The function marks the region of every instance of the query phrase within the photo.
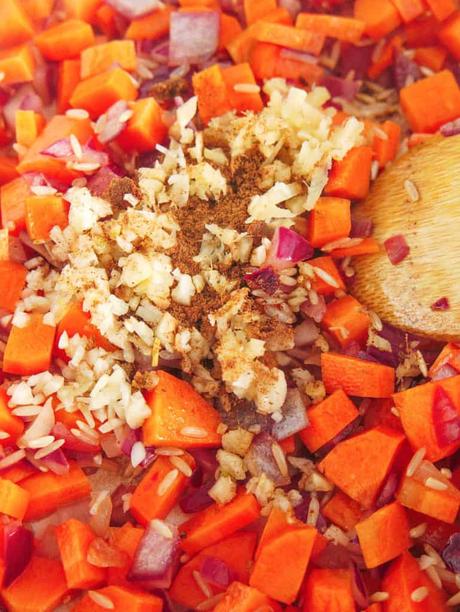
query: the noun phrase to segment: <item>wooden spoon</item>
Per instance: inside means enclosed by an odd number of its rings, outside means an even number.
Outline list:
[[[356,280],[351,290],[361,302],[380,316],[384,320],[406,331],[445,341],[460,340],[460,135],[446,138],[435,137],[425,144],[415,148],[388,167],[375,182],[366,201],[358,205],[355,210],[356,218],[367,217],[373,220],[375,238],[381,243],[393,236],[402,234],[410,248],[410,253],[400,264],[392,265],[384,248],[379,254],[355,258]],[[407,180],[412,181],[420,195],[416,202],[411,200],[405,186]],[[444,311],[434,311],[431,306],[438,300],[447,297],[450,307]]]

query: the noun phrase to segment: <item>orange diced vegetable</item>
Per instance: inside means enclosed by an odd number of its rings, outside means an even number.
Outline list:
[[[438,36],[440,41],[458,61],[460,58],[460,11],[458,11],[444,23],[439,31]]]
[[[145,422],[143,426],[143,436],[145,445],[162,446],[173,446],[181,448],[202,447],[211,447],[218,446],[220,442],[220,436],[217,432],[217,428],[220,422],[219,416],[215,409],[188,383],[179,379],[164,371],[157,371],[159,381],[155,388],[146,392],[146,400],[152,410],[152,414]]]
[[[163,606],[163,602],[161,598],[153,594],[133,588],[134,586],[129,587],[112,585],[95,591],[104,601],[111,602],[115,611],[122,610],[133,612],[162,612]],[[73,612],[100,612],[105,608],[97,603],[87,593],[83,597],[73,609]]]
[[[428,46],[415,49],[414,59],[419,65],[424,66],[436,72],[441,71],[444,66],[448,53],[444,47],[440,46]]]
[[[0,285],[1,289],[0,296],[0,308],[14,313],[15,308],[25,284],[27,272],[23,265],[12,261],[0,261]]]
[[[402,109],[411,127],[414,132],[434,132],[442,125],[460,116],[460,89],[452,73],[448,69],[418,81],[400,90],[400,100]]]
[[[357,342],[362,343],[367,339],[370,322],[370,317],[360,303],[350,295],[346,295],[329,303],[321,323],[322,327],[344,348],[353,342]]]
[[[4,389],[0,387],[0,431],[6,433],[10,436],[4,439],[8,441],[14,441],[24,432],[24,421],[20,418],[12,414],[8,404],[9,398]],[[2,472],[2,477],[5,477]],[[10,477],[8,480],[12,480]]]
[[[338,389],[343,389],[348,395],[362,397],[381,398],[390,397],[394,390],[395,378],[395,372],[393,368],[377,363],[364,360],[351,356],[333,353],[323,353],[321,357],[322,377],[327,392],[331,393]]]
[[[379,0],[378,10],[376,10],[375,0],[355,0],[354,5],[354,17],[365,22],[366,26],[365,33],[372,38],[378,40],[395,30],[401,23],[401,19],[399,13],[390,0]]]
[[[308,575],[305,586],[303,612],[320,611],[355,612],[356,608],[353,593],[352,580],[353,582],[352,570],[348,569],[318,569],[314,568]]]
[[[330,254],[332,258],[337,259],[341,259],[345,257],[352,257],[362,255],[372,254],[380,252],[380,247],[376,240],[372,237],[368,237],[363,239],[357,244],[348,247],[346,246],[333,249]]]
[[[20,486],[8,480],[0,479],[0,513],[6,514],[8,516],[22,521],[26,513],[28,507],[30,496],[29,492],[25,490]]]
[[[255,78],[252,69],[248,63],[242,63],[222,69],[222,75],[227,88],[227,92],[229,103],[231,108],[239,112],[250,110],[256,112],[260,112],[264,106],[259,92],[250,92],[238,91],[238,86],[243,85],[251,85],[257,87]]]
[[[2,85],[10,85],[18,83],[29,82],[33,80],[35,67],[35,59],[28,45],[24,45],[0,51],[0,72],[4,73],[4,77],[2,80]]]
[[[309,424],[305,429],[300,432],[300,437],[303,443],[306,445],[310,452],[315,452],[331,440],[356,418],[359,414],[357,409],[353,403],[342,390],[338,390],[321,402],[312,406],[307,409]]]
[[[38,373],[49,369],[50,365],[55,334],[55,327],[50,326],[43,323],[43,315],[36,313],[28,315],[28,321],[24,327],[13,326],[8,337],[3,360],[3,372],[11,374],[28,375]]]
[[[71,106],[75,108],[82,108],[88,111],[92,118],[96,118],[107,110],[113,104],[119,100],[134,101],[137,96],[137,90],[130,75],[121,68],[115,68],[107,72],[95,75],[80,82],[75,89],[70,101]]]
[[[332,449],[321,462],[318,467],[324,475],[350,497],[366,508],[371,507],[392,467],[405,438],[402,433],[383,427],[376,427],[341,442]]]
[[[317,257],[309,262],[315,270],[315,276],[311,281],[312,288],[320,295],[330,295],[335,293],[336,291],[345,289],[345,285],[337,266],[330,256],[323,256],[321,257]],[[322,275],[319,271],[322,271],[326,276]]]
[[[107,568],[107,584],[131,587],[133,583],[128,580],[128,575],[131,568],[134,556],[137,548],[144,534],[144,528],[135,527],[129,523],[125,523],[121,528],[114,527],[110,528],[109,537],[109,543],[111,544],[126,555],[126,563],[121,567],[111,567]]]
[[[76,18],[86,22],[93,23],[97,10],[102,3],[103,0],[61,0],[64,9],[68,18]]]
[[[347,198],[352,200],[365,198],[368,194],[370,183],[370,177],[373,154],[372,148],[365,146],[352,148],[342,161],[334,161],[325,190],[326,195],[341,198]]]
[[[56,336],[58,340],[65,331],[70,338],[76,334],[88,338],[96,345],[108,351],[112,351],[115,347],[107,340],[91,322],[90,314],[84,311],[79,302],[73,302],[69,307],[64,316],[58,324]]]
[[[244,10],[246,21],[248,25],[260,20],[272,11],[276,10],[277,6],[277,0],[244,0]]]
[[[328,243],[348,236],[351,230],[350,200],[341,198],[323,197],[316,202],[315,208],[309,213],[308,222],[307,239],[313,247],[321,247]]]
[[[26,225],[29,236],[34,242],[42,242],[50,239],[50,231],[56,225],[62,229],[68,225],[68,214],[69,206],[68,202],[61,197],[56,195],[42,196],[31,195],[26,200]]]
[[[345,17],[333,15],[310,13],[300,13],[297,18],[295,27],[309,30],[323,34],[329,37],[335,38],[339,40],[356,44],[360,41],[366,27],[366,23],[362,20],[350,17]]]
[[[17,0],[3,0],[0,4],[0,48],[6,48],[20,44],[30,39],[33,34],[33,27],[21,3]]]
[[[75,58],[85,49],[94,44],[95,37],[92,28],[88,23],[75,19],[70,19],[41,32],[35,38],[35,43],[44,57],[49,60],[58,61]]]
[[[29,186],[25,179],[21,178],[16,178],[0,187],[0,199],[1,219],[2,227],[7,228],[10,234],[17,235],[25,228],[25,204],[26,198],[31,194]]]
[[[193,86],[195,93],[198,97],[198,106],[200,117],[206,124],[214,117],[219,116],[231,110],[230,102],[228,98],[228,93],[226,84],[220,67],[216,63],[210,67],[194,74],[192,78]]]
[[[17,143],[27,148],[33,144],[41,131],[45,122],[43,116],[31,110],[17,110],[15,116],[15,125],[16,139]]]
[[[167,134],[167,129],[162,120],[162,109],[153,97],[147,97],[132,103],[133,114],[117,139],[118,144],[125,150],[130,152],[135,151],[142,152],[154,149],[156,145],[161,143]]]
[[[429,369],[429,377],[432,378],[440,371],[443,366],[448,365],[456,370],[460,372],[460,346],[454,343],[447,343],[442,350],[438,356]]]
[[[143,525],[147,525],[152,520],[165,518],[177,502],[181,494],[184,490],[189,480],[171,461],[169,457],[159,456],[134,490],[130,506],[130,512],[137,521]],[[189,454],[185,454],[180,457],[192,470],[196,465],[193,459]]]
[[[71,518],[56,527],[56,537],[66,578],[67,586],[71,589],[87,589],[96,587],[102,584],[105,579],[105,569],[91,564],[87,561],[88,550],[91,543],[94,539],[95,535],[87,524],[75,519]]]
[[[80,55],[81,63],[81,78],[86,79],[105,72],[117,66],[127,71],[134,71],[136,67],[136,54],[134,42],[130,40],[114,40],[109,42],[88,47],[83,50]]]
[[[361,519],[363,513],[360,504],[338,489],[334,493],[332,497],[322,507],[322,514],[333,523],[337,525],[342,529],[346,531],[352,530]]]
[[[401,135],[401,129],[399,125],[391,120],[387,120],[379,127],[386,135],[386,139],[378,135],[375,135],[372,145],[374,153],[374,158],[379,162],[379,168],[383,169],[389,162],[393,161],[397,154],[400,145]]]
[[[238,20],[235,16],[226,14],[222,12],[220,15],[219,44],[218,49],[221,51],[225,49],[234,39],[242,33],[242,28]]]
[[[260,511],[259,505],[254,496],[250,494],[241,492],[230,502],[223,506],[215,504],[197,513],[190,519],[181,525],[181,532],[183,536],[181,544],[185,552],[192,555],[209,546],[233,534],[253,522],[259,517]]]
[[[311,84],[319,82],[323,74],[323,69],[315,63],[305,62],[289,57],[284,56],[282,48],[274,44],[260,42],[253,45],[247,55],[243,55],[240,59],[234,61],[245,61],[249,58],[249,62],[254,72],[255,76],[259,79],[268,79],[276,77],[280,77],[301,83],[305,82]]]
[[[70,468],[67,474],[59,476],[51,472],[39,473],[32,476],[21,483],[21,486],[30,493],[30,500],[25,519],[27,521],[32,521],[44,517],[53,512],[59,507],[74,503],[88,497],[91,491],[91,486],[88,479],[80,467],[75,462],[70,462]]]
[[[425,9],[424,3],[420,0],[391,0],[394,5],[398,11],[401,17],[404,22],[410,22],[420,16],[424,13]]]
[[[398,502],[394,502],[377,510],[367,518],[356,524],[355,528],[359,541],[365,562],[367,568],[373,568],[383,564],[397,557],[411,546],[411,541],[409,535],[409,524],[405,510],[402,507]]]
[[[170,25],[170,16],[172,11],[171,7],[165,6],[165,7],[157,10],[142,17],[132,20],[125,34],[125,38],[133,40],[156,40],[160,39],[168,34]]]
[[[404,29],[407,45],[413,48],[421,46],[434,45],[438,43],[437,35],[439,31],[440,25],[438,21],[431,15],[427,15],[409,23],[404,25]]]
[[[315,31],[310,31],[295,27],[277,23],[264,22],[257,23],[254,35],[255,39],[260,42],[270,43],[316,55],[320,54],[325,41],[325,36]]]
[[[65,60],[59,64],[57,82],[57,109],[59,113],[64,113],[70,106],[70,99],[76,86],[80,81],[80,59],[71,59],[69,60]]]
[[[457,7],[457,3],[453,0],[425,0],[426,3],[435,17],[440,21],[444,21],[446,19],[454,13]]]
[[[118,31],[117,24],[117,13],[111,6],[104,4],[99,7],[96,12],[94,20],[94,25],[102,32],[109,37],[115,37]]]

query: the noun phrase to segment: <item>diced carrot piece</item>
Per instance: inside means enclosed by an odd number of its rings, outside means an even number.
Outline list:
[[[18,520],[22,521],[26,513],[29,504],[30,494],[20,486],[8,480],[0,479],[0,512]]]
[[[103,0],[61,0],[63,9],[66,13],[68,18],[75,18],[86,22],[93,23],[98,8],[102,4]]]
[[[301,524],[290,527],[280,534],[265,541],[259,548],[258,555],[249,582],[251,586],[256,588],[278,601],[288,604],[293,603],[297,596],[303,581],[317,533],[315,528]],[[283,556],[285,550],[291,551],[291,555]],[[283,559],[283,563],[275,563],[276,559]]]
[[[8,48],[20,44],[30,39],[33,34],[33,27],[21,3],[16,0],[3,0],[0,4],[0,48]]]
[[[222,12],[220,16],[219,43],[218,48],[219,51],[223,51],[236,37],[242,33],[242,28],[238,20],[235,16],[226,14]]]
[[[365,562],[367,568],[374,568],[395,558],[405,551],[412,545],[409,535],[409,524],[406,513],[401,505],[397,502],[393,502],[375,511],[372,515],[358,523],[355,527]]]
[[[394,5],[398,11],[403,21],[407,23],[412,21],[423,14],[425,11],[425,7],[422,0],[391,0]]]
[[[329,175],[329,179],[325,189],[326,195],[341,198],[347,198],[352,200],[365,198],[368,194],[370,183],[370,177],[373,154],[372,148],[365,146],[352,148],[342,161],[334,161]]]
[[[130,512],[137,521],[143,525],[147,525],[153,518],[162,519],[166,517],[175,505],[188,483],[189,478],[176,468],[167,456],[159,456],[155,461],[152,466],[134,490],[130,505]],[[190,455],[185,454],[180,457],[192,470],[196,464]],[[168,487],[164,490],[166,484],[171,479]]]
[[[277,9],[277,0],[244,0],[244,12],[247,24],[249,25],[256,22],[260,20],[269,13]]]
[[[221,115],[231,110],[230,102],[228,98],[228,93],[226,84],[223,77],[222,71],[218,64],[215,64],[210,67],[194,74],[192,80],[194,91],[198,98],[198,106],[200,117],[206,124],[213,118]]]
[[[43,315],[36,313],[28,315],[29,319],[27,323],[24,327],[19,327],[13,326],[8,337],[3,360],[3,372],[11,374],[28,375],[38,373],[49,369],[51,362],[52,350],[55,334],[55,327],[50,326],[43,323]]]
[[[70,101],[70,105],[75,108],[82,108],[88,111],[93,119],[95,119],[109,108],[113,104],[119,100],[134,101],[137,97],[137,90],[129,74],[121,68],[114,68],[108,72],[95,75],[80,82],[75,89]]]
[[[8,229],[9,233],[17,236],[21,230],[25,229],[25,203],[26,199],[31,193],[28,183],[22,178],[17,178],[1,186],[0,191],[1,223],[3,227]]]
[[[7,49],[0,52],[0,72],[4,73],[4,77],[2,80],[2,85],[10,85],[18,83],[29,82],[33,80],[35,67],[35,60],[30,48],[26,45],[16,47]]]
[[[117,65],[128,72],[136,69],[136,54],[134,42],[130,40],[115,40],[109,42],[85,48],[81,53],[81,78],[86,79],[105,72]]]
[[[109,542],[119,550],[125,553],[126,557],[126,564],[122,567],[111,567],[107,568],[107,583],[110,585],[117,585],[131,587],[133,583],[128,580],[128,573],[131,568],[133,559],[137,548],[145,532],[144,528],[135,527],[129,523],[125,523],[123,526],[118,528],[114,527],[110,528],[109,537]]]
[[[132,20],[125,33],[125,38],[133,40],[158,40],[168,35],[170,24],[170,16],[173,8],[166,6],[165,7],[157,10],[142,17]]]
[[[20,483],[32,475],[36,474],[36,470],[29,462],[21,461],[1,471],[1,477],[5,479],[11,481],[15,483]]]
[[[458,61],[460,58],[460,11],[458,11],[453,15],[444,23],[439,31],[438,36],[440,41]]]
[[[294,453],[296,449],[296,439],[295,435],[292,435],[278,442],[283,451],[285,455]]]
[[[34,23],[42,22],[51,15],[52,9],[53,11],[54,0],[21,0],[21,5],[23,10],[29,17]]]
[[[332,258],[336,259],[340,259],[346,257],[352,257],[362,255],[372,254],[380,252],[380,247],[376,240],[371,237],[362,239],[360,243],[346,248],[346,246],[334,249],[330,254]]]
[[[270,609],[275,612],[280,609],[277,604],[263,593],[252,587],[243,584],[235,580],[228,588],[225,595],[214,608],[214,612],[240,612],[252,612],[256,610],[261,610]]]
[[[460,116],[460,89],[452,73],[448,69],[418,81],[400,90],[400,100],[403,111],[413,131],[418,132],[434,132],[442,125]]]
[[[460,373],[460,348],[457,344],[451,343],[447,343],[443,348],[440,353],[436,359],[430,367],[428,373],[430,378],[432,378],[440,371],[443,366],[448,365],[456,370]]]
[[[230,502],[223,506],[215,504],[197,513],[190,519],[181,525],[181,532],[183,536],[181,544],[185,552],[189,554],[195,554],[204,548],[225,538],[242,529],[257,519],[260,513],[259,505],[254,496],[250,494],[241,492]]]
[[[321,402],[310,407],[307,410],[309,425],[303,430],[299,434],[302,441],[307,447],[310,452],[315,452],[331,440],[356,418],[359,414],[357,409],[353,403],[342,390],[338,390]]]
[[[382,399],[374,399],[369,402],[366,409],[364,417],[364,424],[365,428],[374,427],[379,425],[383,425],[399,431],[403,431],[400,418],[393,413],[394,403],[392,399],[386,398]]]
[[[433,14],[439,21],[443,21],[453,14],[457,7],[455,0],[425,0],[428,6]]]
[[[256,81],[252,69],[248,63],[242,63],[222,69],[222,75],[227,88],[227,92],[229,103],[231,108],[239,112],[250,110],[256,112],[260,112],[264,106],[259,92],[244,92],[238,90],[238,85],[252,85],[257,87]]]
[[[9,437],[5,438],[6,441],[14,441],[21,435],[24,430],[24,421],[20,418],[12,414],[8,406],[9,399],[4,389],[0,388],[0,430],[5,433],[7,433]],[[5,478],[4,472],[0,475]]]
[[[360,41],[366,27],[366,23],[363,20],[350,17],[345,17],[333,15],[310,13],[301,13],[297,16],[296,27],[309,30],[320,33],[325,35],[345,42],[349,42],[355,44]]]
[[[444,47],[440,46],[429,46],[425,47],[420,47],[415,50],[414,59],[419,65],[424,66],[436,72],[441,71],[444,66],[448,53]]]
[[[53,195],[45,196],[39,196],[31,195],[26,200],[26,225],[29,236],[34,242],[43,242],[49,240],[51,230],[55,225],[63,229],[68,225],[68,215],[69,203],[60,196]]]
[[[356,608],[353,592],[352,581],[353,581],[352,570],[348,569],[315,569],[309,572],[305,586],[303,612],[317,611],[355,612]]]
[[[333,523],[337,525],[341,528],[346,531],[352,530],[361,519],[363,513],[360,504],[346,495],[346,494],[339,490],[336,490],[331,498],[322,507],[322,514]]]
[[[117,21],[117,13],[111,6],[104,4],[97,9],[95,15],[94,21],[94,25],[109,38],[115,38],[118,32]]]
[[[442,591],[436,587],[432,580],[425,571],[421,570],[417,561],[409,552],[404,552],[398,559],[393,562],[383,578],[381,589],[389,595],[388,599],[384,602],[385,612],[415,612],[419,611],[428,612],[447,612],[448,608],[445,605],[446,598]],[[422,602],[416,602],[411,598],[412,592],[424,586],[428,593]]]
[[[17,143],[27,148],[33,144],[44,126],[45,121],[43,116],[31,110],[20,110],[22,109],[16,111],[15,118],[15,125],[16,139]]]
[[[69,137],[73,133],[81,144],[86,144],[94,134],[89,119],[76,119],[68,117],[65,115],[55,115],[49,122],[18,165],[18,171],[22,174],[33,172],[42,173],[49,177],[64,181],[71,181],[81,175],[77,172],[67,168],[65,160],[56,158],[46,155],[42,155],[41,152],[59,140]]]
[[[73,302],[69,307],[64,316],[58,324],[56,337],[58,341],[62,333],[66,332],[70,338],[77,334],[85,337],[89,339],[96,345],[108,351],[113,351],[115,348],[99,331],[91,322],[91,318],[89,313],[85,312],[79,302]]]
[[[247,584],[249,577],[249,569],[252,562],[256,541],[256,532],[239,532],[215,544],[205,548],[189,561],[182,566],[177,574],[171,587],[169,593],[173,601],[189,609],[193,609],[208,598],[199,587],[194,577],[194,571],[200,572],[203,562],[209,557],[223,561],[240,583]],[[216,585],[208,585],[214,594],[223,591]]]
[[[80,59],[72,60],[65,60],[59,64],[57,82],[57,109],[59,113],[63,113],[70,108],[70,99],[76,86],[80,81]]]
[[[447,523],[454,523],[458,514],[460,506],[460,490],[432,464],[427,461],[423,461],[412,476],[404,475],[396,496],[399,502],[406,507],[428,516]]]
[[[56,537],[66,578],[67,586],[71,589],[87,589],[97,587],[105,581],[105,569],[91,564],[87,561],[88,550],[91,543],[95,538],[95,535],[89,526],[75,519],[71,518],[56,527]]]
[[[361,343],[367,339],[370,322],[370,317],[359,302],[350,295],[347,295],[328,303],[325,314],[321,322],[321,326],[344,348],[353,342]]]
[[[395,373],[394,368],[377,363],[364,360],[350,356],[333,353],[322,353],[321,358],[322,376],[327,392],[331,393],[338,389],[343,389],[348,395],[362,397],[379,398],[390,397],[394,391]]]
[[[351,230],[350,200],[341,198],[323,197],[316,202],[315,208],[310,213],[308,219],[307,239],[313,247],[321,247],[328,243],[348,236]]]
[[[257,25],[252,25],[245,29],[238,35],[233,37],[226,45],[226,49],[233,61],[237,64],[249,61],[250,53],[252,49],[257,42],[255,36]]]
[[[293,20],[291,15],[287,9],[283,7],[278,7],[278,8],[266,14],[261,20],[272,23],[278,23],[284,25],[293,26]]]
[[[354,17],[365,22],[366,26],[365,33],[373,39],[378,40],[382,38],[397,28],[401,23],[401,19],[399,13],[390,0],[379,0],[378,10],[376,10],[375,0],[355,0],[354,5]]]
[[[38,556],[34,554],[23,572],[6,588],[2,589],[1,596],[9,612],[50,612],[58,607],[69,591],[61,563],[56,560]]]
[[[282,510],[276,506],[272,506],[263,530],[259,538],[258,544],[255,555],[255,559],[256,561],[263,546],[280,535],[294,525],[298,524],[297,519],[290,514]]]
[[[377,427],[345,440],[336,445],[321,462],[318,467],[324,475],[350,497],[366,508],[371,507],[392,467],[405,438],[402,433],[383,427]],[[368,470],[370,465],[374,466],[372,470]]]
[[[325,274],[317,273],[315,271],[315,277],[311,282],[312,287],[319,295],[329,295],[333,294],[338,290],[345,290],[345,284],[339,271],[336,264],[330,256],[323,256],[321,257],[317,257],[309,262],[315,270],[321,271]]]
[[[258,22],[254,35],[255,39],[260,42],[265,42],[316,55],[320,54],[324,45],[325,39],[324,35],[315,31],[310,31],[282,24],[266,22]]]
[[[70,19],[43,31],[35,37],[35,43],[44,57],[49,60],[58,61],[75,58],[86,48],[94,45],[95,37],[92,27],[88,23],[75,19]]]
[[[59,507],[73,503],[89,496],[91,489],[90,482],[80,467],[75,462],[70,462],[70,468],[67,474],[59,476],[50,472],[36,474],[25,480],[21,485],[26,490],[30,493],[30,500],[25,519],[27,521],[32,521],[44,517],[53,512]]]
[[[154,149],[156,145],[161,143],[167,135],[167,129],[162,120],[162,109],[153,97],[147,97],[132,103],[133,116],[129,120],[126,126],[117,139],[118,144],[125,150],[130,152],[135,151],[142,152]]]
[[[6,184],[14,180],[18,176],[17,167],[17,159],[15,158],[4,156],[0,156],[0,185]]]
[[[412,48],[423,46],[434,45],[438,43],[437,35],[440,28],[439,22],[431,15],[427,15],[409,23],[404,25],[405,38],[408,46]]]
[[[386,134],[386,140],[379,135],[375,135],[372,145],[374,153],[374,157],[379,164],[379,168],[383,169],[389,162],[393,161],[396,156],[399,149],[401,137],[401,127],[396,123],[390,120],[386,120],[379,128]]]
[[[437,440],[433,418],[433,409],[436,391],[438,387],[444,390],[455,409],[460,415],[460,376],[455,376],[431,383],[426,383],[393,395],[394,402],[399,412],[402,426],[413,449],[426,448],[426,458],[431,461],[437,461],[453,454],[460,446],[460,440],[441,446]]]
[[[220,422],[219,416],[215,409],[195,391],[191,385],[163,371],[157,371],[159,381],[155,388],[146,393],[146,401],[152,410],[152,414],[145,422],[143,428],[143,437],[145,445],[162,446],[173,446],[181,448],[202,447],[214,447],[219,445],[221,436],[217,432],[217,428]]]
[[[0,285],[2,289],[0,293],[0,308],[14,313],[15,308],[25,284],[25,282],[27,271],[23,265],[12,261],[0,261]]]
[[[161,598],[145,591],[138,590],[132,587],[130,588],[112,585],[95,591],[103,599],[112,604],[114,610],[125,610],[131,612],[162,612],[163,606],[163,602]],[[71,612],[101,612],[104,608],[96,602],[86,593]]]
[[[257,78],[262,80],[276,77],[280,77],[301,83],[306,83],[311,84],[319,82],[323,75],[323,69],[315,63],[306,62],[284,56],[282,48],[276,45],[268,43],[255,43],[248,52],[249,62]],[[245,58],[237,61],[246,61],[246,55]]]

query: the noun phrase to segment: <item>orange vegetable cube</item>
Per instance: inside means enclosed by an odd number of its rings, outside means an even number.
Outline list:
[[[0,71],[5,75],[1,82],[4,85],[20,83],[33,81],[34,73],[36,63],[33,54],[28,46],[24,45],[0,51]]]
[[[55,225],[63,229],[68,225],[68,214],[69,204],[60,196],[53,195],[47,196],[33,196],[26,198],[26,225],[29,236],[34,242],[40,242],[49,240],[50,231]]]
[[[250,110],[256,112],[260,112],[264,106],[259,92],[249,92],[239,91],[238,88],[241,85],[256,85],[256,81],[249,63],[242,63],[222,69],[222,75],[227,87],[228,98],[231,108],[239,112]]]
[[[143,152],[154,149],[155,145],[159,144],[163,141],[167,134],[167,129],[162,119],[162,109],[153,97],[149,97],[137,101],[132,104],[133,115],[128,122],[126,126],[117,139],[118,144],[125,150],[130,152],[135,151]]]
[[[359,42],[367,25],[364,21],[355,18],[332,15],[309,13],[301,13],[297,16],[296,27],[317,32],[336,39],[355,44]]]
[[[376,10],[375,0],[355,0],[354,5],[354,17],[365,22],[366,26],[365,33],[373,39],[378,40],[382,38],[397,28],[401,23],[401,17],[391,0],[379,0],[378,10]]]
[[[343,389],[348,395],[360,397],[381,398],[390,397],[394,391],[395,379],[395,372],[393,368],[377,363],[342,354],[330,353],[322,353],[321,358],[322,377],[327,392],[331,393],[338,389]]]
[[[1,288],[0,299],[0,308],[8,311],[13,312],[24,288],[27,271],[23,265],[12,261],[0,261],[0,284]]]
[[[321,247],[326,244],[348,236],[351,230],[351,225],[350,200],[337,197],[321,197],[316,203],[315,208],[309,213],[308,222],[307,239],[313,247]]]
[[[327,305],[325,314],[321,322],[321,326],[344,348],[353,342],[363,342],[367,339],[370,322],[370,317],[359,302],[353,296],[348,295],[331,302]]]
[[[31,193],[28,183],[22,178],[17,178],[1,186],[0,191],[0,201],[1,221],[2,227],[7,228],[10,234],[17,236],[21,230],[25,229],[25,203],[26,199]]]
[[[10,332],[5,350],[3,362],[3,371],[10,374],[29,375],[41,372],[49,369],[51,362],[52,351],[55,334],[55,327],[50,326],[43,323],[43,315],[36,313],[28,315],[28,323],[23,327],[19,327],[13,326]]]
[[[34,142],[43,128],[45,121],[43,116],[31,110],[16,110],[15,122],[16,138],[17,143],[25,147],[30,147]]]
[[[333,294],[338,290],[345,290],[345,284],[337,266],[330,256],[323,256],[321,257],[317,257],[309,262],[313,267],[315,271],[315,277],[311,281],[312,288],[320,295],[329,295]]]
[[[134,71],[136,67],[136,54],[134,42],[130,40],[114,40],[109,42],[85,48],[81,53],[80,57],[81,63],[81,78],[86,79],[93,76],[98,75],[109,70],[115,66],[118,66],[127,71]]]
[[[97,11],[103,0],[61,0],[62,6],[63,9],[69,18],[75,18],[86,22],[93,23],[95,19]]]
[[[0,479],[0,512],[18,520],[22,521],[26,513],[30,497],[29,492],[25,490],[20,486],[8,480]]]
[[[304,596],[303,612],[333,610],[339,612],[355,612],[356,608],[353,592],[353,581],[352,570],[348,569],[315,569],[310,570],[306,582]]]
[[[249,25],[264,18],[268,14],[272,11],[276,10],[277,6],[277,0],[244,0],[244,12],[247,24]]]
[[[222,115],[231,110],[227,87],[220,67],[216,63],[214,65],[194,74],[192,80],[194,91],[198,98],[198,108],[200,116],[203,122],[208,123],[214,117]]]
[[[95,36],[92,28],[88,23],[75,19],[70,19],[41,32],[35,38],[35,43],[44,57],[49,60],[58,61],[75,58],[85,49],[94,44]]]
[[[341,198],[347,198],[351,200],[357,200],[365,198],[368,194],[370,183],[371,167],[373,156],[373,152],[371,147],[363,146],[352,148],[341,161],[334,161],[325,190],[326,195]]]
[[[336,490],[331,498],[322,507],[322,514],[333,523],[337,525],[342,529],[346,531],[352,530],[359,521],[361,520],[363,512],[359,503],[349,497],[340,490]]]
[[[8,48],[22,43],[30,39],[33,34],[33,27],[21,3],[17,0],[3,0],[0,4],[0,48]]]
[[[4,389],[0,389],[0,431],[7,433],[10,437],[5,439],[9,441],[11,440],[15,441],[19,437],[20,437],[24,430],[24,421],[20,418],[12,414],[8,404],[9,398]]]
[[[214,612],[232,612],[238,610],[238,612],[252,612],[255,610],[266,610],[270,609],[276,612],[280,609],[277,604],[264,594],[255,588],[248,586],[237,581],[233,581],[228,588],[223,599],[221,599],[214,609]]]
[[[137,41],[138,40],[158,40],[168,35],[170,24],[170,16],[172,11],[171,7],[166,6],[140,18],[133,19],[129,25],[125,33],[125,38]]]
[[[66,332],[70,338],[77,334],[85,337],[91,340],[96,345],[108,351],[112,351],[116,349],[99,331],[91,322],[90,314],[84,311],[80,303],[74,302],[69,307],[64,316],[58,324],[56,337],[58,342],[62,333]]]
[[[80,59],[71,59],[69,60],[65,60],[60,63],[58,68],[57,87],[57,109],[59,113],[64,113],[70,106],[70,99],[76,86],[80,81]]]

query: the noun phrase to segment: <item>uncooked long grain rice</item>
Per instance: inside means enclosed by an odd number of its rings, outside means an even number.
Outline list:
[[[425,486],[434,490],[443,491],[448,489],[448,485],[445,483],[437,479],[432,477],[428,477],[424,482]]]
[[[320,268],[313,266],[314,273],[315,273],[317,277],[324,281],[327,284],[335,288],[339,288],[339,285],[335,279],[328,273]]]
[[[89,509],[89,513],[93,516],[97,515],[97,514],[102,503],[104,502],[106,498],[110,496],[110,491],[106,489],[104,489],[99,492],[90,508]]]
[[[10,436],[11,435],[7,432],[2,430],[0,430],[0,440],[4,440],[9,438]]]
[[[320,510],[320,506],[319,501],[316,497],[312,497],[309,505],[307,514],[306,523],[314,527],[317,523],[319,516]]]
[[[170,447],[162,447],[164,448],[159,448],[155,450],[156,455],[169,456],[179,456],[184,454],[184,451],[181,449]]]
[[[429,592],[427,587],[423,586],[419,587],[412,591],[410,597],[413,602],[417,602],[417,603],[421,602],[428,596]]]
[[[43,448],[54,442],[55,438],[54,436],[50,435],[46,435],[27,442],[27,446],[32,449],[38,449]]]
[[[207,437],[208,433],[204,428],[188,426],[183,428],[180,431],[180,435],[195,438],[203,438]]]
[[[173,537],[173,533],[166,523],[164,521],[157,519],[153,519],[150,524],[153,529],[160,535],[166,538],[167,539],[172,539]]]
[[[136,441],[133,445],[131,449],[130,457],[132,466],[136,467],[142,463],[146,457],[146,450],[144,444],[140,441]]]
[[[428,566],[425,571],[435,585],[440,589],[442,589],[442,582],[437,570],[434,566]]]
[[[425,553],[431,557],[436,561],[436,565],[442,568],[445,568],[446,566],[442,558],[436,550],[429,544],[425,544],[424,547]]]
[[[272,454],[274,458],[278,468],[280,472],[283,477],[287,477],[289,473],[285,455],[281,447],[277,443],[273,443],[271,447]]]
[[[192,473],[192,471],[191,467],[187,464],[185,460],[180,457],[176,456],[170,456],[169,460],[171,464],[187,477],[191,477]]]
[[[206,597],[208,599],[212,597],[212,592],[210,588],[206,582],[203,578],[199,571],[193,569],[192,574],[194,579],[197,585],[202,592]]]
[[[59,439],[40,449],[34,454],[34,458],[37,460],[41,459],[52,453],[60,448],[64,445],[65,441],[64,439]]]
[[[75,109],[68,109],[65,114],[69,117],[75,119],[81,119],[83,120],[89,118],[89,112],[83,109],[77,108]]]
[[[164,495],[172,485],[178,476],[179,472],[177,469],[171,469],[165,476],[159,485],[156,493],[160,496]]]
[[[371,594],[369,598],[371,602],[377,603],[387,601],[389,598],[389,593],[385,591],[377,591],[372,594]]]
[[[88,597],[95,603],[104,609],[110,610],[114,610],[115,606],[113,602],[110,598],[103,594],[93,590],[89,590],[87,593]]]
[[[411,180],[407,179],[404,182],[404,188],[411,202],[416,202],[420,199],[420,195],[416,186]]]
[[[257,84],[247,83],[238,83],[233,86],[234,91],[240,93],[252,94],[256,94],[260,92],[260,88]]]
[[[409,530],[409,534],[411,538],[415,539],[421,537],[425,534],[427,527],[427,523],[423,522]]]
[[[425,456],[426,452],[425,446],[415,452],[410,461],[408,465],[406,470],[406,474],[408,477],[412,477],[420,466]]]
[[[196,610],[199,611],[204,611],[213,610],[217,605],[224,597],[226,593],[220,593],[200,603],[196,606]]]
[[[25,451],[22,448],[8,455],[0,460],[0,470],[4,469],[13,465],[24,458],[26,455]]]

